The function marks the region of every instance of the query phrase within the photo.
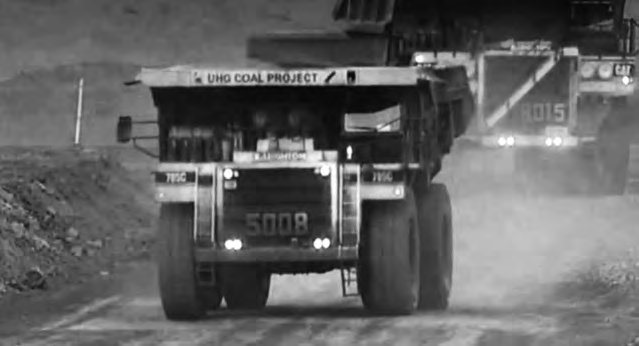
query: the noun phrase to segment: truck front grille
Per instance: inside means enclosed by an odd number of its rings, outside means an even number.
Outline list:
[[[576,90],[571,90],[571,80],[576,72],[574,68],[577,59],[570,57],[562,57],[544,78],[537,82],[529,92],[511,108],[507,115],[496,126],[498,132],[508,131],[509,132],[534,135],[543,133],[547,126],[567,126],[569,122],[569,116],[575,105],[570,101],[574,99]],[[485,63],[485,76],[483,114],[488,117],[509,101],[510,97],[528,80],[532,77],[550,57],[544,56],[487,56]]]
[[[224,239],[236,237],[242,238],[248,247],[306,245],[316,237],[327,236],[332,233],[333,224],[332,215],[331,177],[323,177],[313,168],[291,168],[289,169],[241,169],[234,180],[226,181],[223,196],[223,211],[221,215],[220,236]]]

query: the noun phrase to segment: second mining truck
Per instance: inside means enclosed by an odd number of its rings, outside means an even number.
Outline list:
[[[639,154],[631,142],[639,133],[639,121],[637,111],[629,104],[637,86],[635,80],[636,36],[637,22],[633,19],[624,17],[624,0],[595,1],[569,0],[562,1],[513,2],[501,4],[497,10],[483,9],[480,13],[485,23],[482,33],[480,48],[473,51],[473,79],[477,86],[475,94],[478,106],[475,133],[484,145],[513,150],[516,172],[539,183],[554,182],[565,188],[600,192],[606,194],[622,194],[636,177],[632,159]]]
[[[466,137],[487,147],[506,148],[513,151],[516,173],[532,179],[550,180],[561,185],[576,185],[608,194],[622,194],[629,182],[638,181],[639,147],[632,142],[639,143],[639,117],[630,102],[635,90],[635,66],[637,21],[625,17],[625,0],[531,0],[519,1],[497,0],[338,0],[335,7],[334,18],[343,25],[347,34],[280,36],[256,39],[253,50],[254,57],[264,57],[282,64],[297,64],[301,55],[289,53],[305,45],[304,59],[315,64],[408,65],[419,65],[452,70],[464,68],[470,80],[476,115]],[[463,102],[451,106],[464,108],[463,115],[470,109],[467,94]],[[278,45],[267,45],[277,40]]]
[[[401,65],[409,55],[414,59],[409,63],[430,66],[465,66],[471,82],[477,111],[475,121],[467,136],[488,147],[507,148],[513,151],[516,171],[530,179],[552,181],[561,185],[609,194],[622,194],[633,181],[637,181],[638,147],[633,142],[639,143],[639,116],[631,104],[635,89],[635,62],[638,50],[636,42],[637,22],[631,18],[625,18],[625,0],[545,0],[523,1],[483,0],[420,1],[368,1],[380,5],[378,9],[388,8],[386,17],[376,17],[381,21],[388,20],[387,28],[397,48],[388,51]],[[367,2],[343,0],[337,7],[336,16],[342,19],[355,19],[371,35],[370,24],[381,11],[365,11],[360,5]]]

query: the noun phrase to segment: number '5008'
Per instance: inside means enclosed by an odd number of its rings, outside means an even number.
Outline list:
[[[302,236],[308,234],[308,217],[307,213],[250,213],[246,215],[247,236]]]

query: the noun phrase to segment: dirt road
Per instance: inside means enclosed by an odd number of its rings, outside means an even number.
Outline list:
[[[265,345],[475,345],[497,345],[484,341],[499,331],[508,334],[511,340],[527,340],[532,336],[540,338],[556,330],[557,321],[551,317],[533,313],[520,312],[474,311],[457,307],[442,315],[418,315],[406,318],[367,318],[356,299],[342,301],[338,296],[339,278],[336,274],[323,277],[282,277],[276,281],[269,309],[257,315],[244,313],[231,314],[222,312],[211,315],[208,320],[193,324],[171,323],[164,320],[155,291],[149,287],[148,294],[130,292],[123,295],[108,295],[85,306],[77,312],[56,320],[40,328],[22,346],[50,345]],[[130,276],[152,283],[153,279],[144,265],[134,270]]]
[[[26,330],[24,324],[14,322],[15,334],[6,325],[4,345],[42,346],[47,345],[431,345],[488,346],[511,345],[625,345],[639,333],[639,304],[628,297],[618,297],[616,304],[593,292],[584,276],[592,265],[613,257],[638,243],[636,227],[639,222],[638,204],[627,198],[585,200],[529,197],[508,188],[507,175],[486,171],[487,165],[475,165],[472,157],[454,156],[440,179],[449,184],[454,198],[456,241],[455,285],[451,309],[443,314],[421,314],[400,318],[367,317],[357,298],[342,299],[338,273],[316,276],[276,277],[267,309],[261,313],[230,313],[223,310],[198,323],[171,323],[164,319],[157,293],[154,265],[148,262],[141,262],[112,277],[50,299],[14,307],[32,325]],[[489,169],[498,170],[508,165],[502,162],[498,165],[488,165]]]

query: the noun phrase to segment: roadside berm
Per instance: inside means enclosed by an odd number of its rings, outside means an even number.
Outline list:
[[[111,150],[71,150],[5,149],[0,150],[0,262],[0,299],[21,292],[37,290],[49,290],[83,282],[93,277],[110,275],[117,264],[148,256],[151,242],[153,203],[148,184],[150,180],[148,174],[131,172],[120,165]]]

